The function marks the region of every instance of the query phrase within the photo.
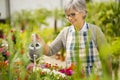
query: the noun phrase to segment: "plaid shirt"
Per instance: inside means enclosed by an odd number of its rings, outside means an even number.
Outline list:
[[[82,31],[81,29],[78,33],[78,37],[77,39],[79,39],[79,43],[77,43],[75,39],[76,39],[75,32],[74,26],[70,26],[68,30],[67,40],[66,45],[66,64],[68,68],[72,63],[77,63],[75,55],[77,54],[75,49],[74,49],[76,45],[76,43],[79,45],[77,45],[79,49],[78,51],[79,55],[80,62],[81,60],[81,65],[80,65],[86,74],[89,75],[92,71],[93,69],[96,75],[96,73],[99,75],[101,75],[101,68],[102,70],[101,65],[101,63],[99,58],[99,54],[97,49],[95,45],[93,40],[90,38],[90,40],[88,40],[88,36],[90,36],[89,33],[90,35],[89,31],[89,27],[87,23],[85,23],[82,29]],[[86,43],[88,43],[88,51],[86,51]],[[86,53],[87,52],[89,53]]]

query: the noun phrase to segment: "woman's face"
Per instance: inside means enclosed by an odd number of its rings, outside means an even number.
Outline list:
[[[80,23],[84,21],[84,18],[83,20],[84,15],[83,12],[79,12],[72,9],[71,9],[67,11],[66,12],[66,17],[70,22],[72,24],[75,26],[78,26],[82,24]]]

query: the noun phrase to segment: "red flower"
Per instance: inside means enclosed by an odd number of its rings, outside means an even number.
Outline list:
[[[30,63],[27,67],[27,70],[30,71],[32,70],[35,65],[34,63]]]
[[[73,74],[73,70],[69,69],[60,69],[59,72],[63,73],[69,76],[71,76]]]
[[[58,69],[58,65],[56,63],[53,67],[54,69]]]
[[[7,68],[8,66],[8,61],[0,61],[0,68]]]
[[[67,69],[65,70],[65,74],[71,76],[73,74],[73,70]]]
[[[15,35],[13,33],[12,38],[13,42],[15,39]]]
[[[1,35],[0,38],[4,39],[6,37],[3,35]]]
[[[8,65],[8,62],[10,61],[7,60],[3,62],[5,63],[3,64]]]
[[[64,73],[65,73],[65,69],[60,69],[59,72]]]
[[[6,51],[5,54],[7,56],[11,55],[10,54],[10,53]]]
[[[45,65],[46,68],[51,68],[51,64],[47,63]]]
[[[1,49],[0,47],[0,52],[3,52],[4,51],[4,47],[2,47]]]

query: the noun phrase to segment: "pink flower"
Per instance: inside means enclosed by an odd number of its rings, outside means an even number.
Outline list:
[[[5,52],[5,55],[8,56],[11,54],[9,52]]]
[[[60,69],[59,72],[64,73],[65,73],[65,69]]]
[[[33,64],[35,63],[31,63],[27,66],[27,70],[30,71],[32,70],[35,65]]]
[[[0,38],[4,39],[6,37],[3,35],[1,35]]]
[[[63,73],[69,76],[71,76],[73,74],[73,70],[69,69],[60,69],[59,72]]]
[[[0,47],[0,52],[3,52],[4,51],[4,47],[2,47],[1,49]]]
[[[42,68],[46,68],[46,64],[41,64],[40,67]]]
[[[65,74],[71,76],[73,73],[73,71],[69,69],[66,69],[65,72]]]
[[[8,65],[9,61],[7,60],[3,62],[5,63],[3,64]]]

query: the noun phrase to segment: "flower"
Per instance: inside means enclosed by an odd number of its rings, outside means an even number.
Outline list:
[[[31,71],[33,69],[34,65],[34,63],[30,63],[27,67],[26,69],[29,71]]]
[[[4,47],[0,48],[0,52],[1,54],[4,50]]]
[[[7,50],[5,53],[6,56],[9,56],[10,54]]]
[[[67,69],[66,69],[65,73],[70,76],[73,74],[73,70]]]
[[[5,62],[8,58],[10,54],[6,49],[6,47],[4,46],[0,48],[0,52],[2,55],[3,58],[4,56],[4,60]]]
[[[73,73],[74,72],[70,69],[61,69],[56,65],[58,64],[52,65],[48,63],[35,64],[37,65],[33,64],[35,63],[30,63],[27,67],[27,69],[30,73],[30,71],[35,72],[39,72],[42,78],[42,76],[51,76],[55,78],[56,79],[60,79],[61,80],[62,77],[63,79],[69,77],[67,76],[71,76]]]
[[[73,74],[73,70],[69,69],[60,69],[59,72],[63,73],[69,76],[71,76]]]
[[[0,61],[0,69],[3,68],[5,68],[5,70],[8,66],[8,60],[4,61]]]

